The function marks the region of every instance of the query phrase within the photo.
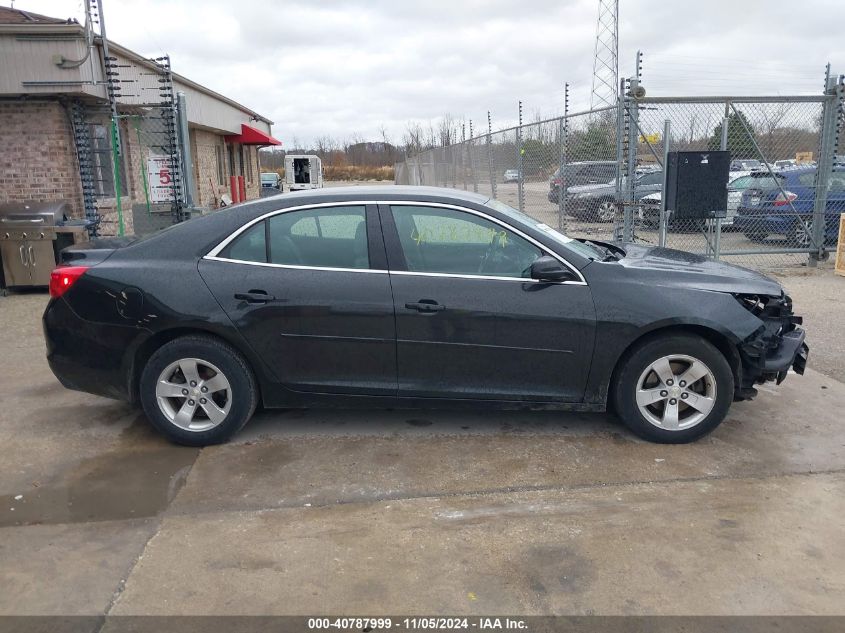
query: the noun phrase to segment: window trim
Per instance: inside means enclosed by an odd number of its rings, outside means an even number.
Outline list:
[[[525,283],[539,283],[561,285],[588,285],[581,272],[563,257],[532,237],[507,222],[480,211],[451,203],[419,201],[403,199],[390,199],[386,200],[355,200],[308,204],[270,211],[255,218],[237,229],[211,249],[203,258],[207,260],[285,269],[310,270],[337,272],[349,272],[406,275],[466,279],[506,281]],[[220,257],[219,253],[241,234],[257,223],[284,213],[330,207],[367,206],[369,205],[423,206],[456,210],[478,216],[493,222],[515,233],[539,248],[541,252],[556,259],[573,272],[578,279],[559,282],[551,282],[524,278],[458,274],[452,273],[436,273],[392,270],[376,268],[343,268],[278,264],[246,261]]]

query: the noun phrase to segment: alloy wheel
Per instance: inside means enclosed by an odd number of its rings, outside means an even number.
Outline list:
[[[606,201],[600,204],[597,209],[599,222],[613,222],[616,216],[616,206],[614,202]]]
[[[662,357],[649,364],[640,376],[637,384],[636,401],[640,412],[647,421],[658,428],[673,431],[688,429],[702,422],[708,415],[716,403],[716,378],[712,371],[704,362],[691,356],[677,354]]]
[[[185,358],[171,363],[160,374],[156,383],[156,400],[163,415],[174,425],[184,430],[195,432],[206,431],[220,425],[226,418],[232,406],[232,390],[229,380],[216,366],[207,361],[196,358]]]
[[[793,231],[792,240],[794,244],[800,247],[809,247],[812,241],[811,233],[812,227],[809,221],[806,226],[804,222],[797,220]]]

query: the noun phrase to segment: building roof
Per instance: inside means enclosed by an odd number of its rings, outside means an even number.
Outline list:
[[[28,33],[37,32],[42,29],[51,33],[63,33],[69,31],[82,33],[85,27],[73,18],[61,19],[55,18],[13,8],[0,6],[0,31],[6,31],[16,33]],[[172,72],[173,79],[213,98],[221,101],[270,125],[274,122],[232,99],[177,73]],[[143,65],[152,66],[151,60],[109,39],[109,46],[115,52]],[[99,43],[102,39],[97,35],[94,40]]]
[[[62,19],[50,17],[23,10],[0,6],[0,24],[78,24],[77,20],[73,18]]]

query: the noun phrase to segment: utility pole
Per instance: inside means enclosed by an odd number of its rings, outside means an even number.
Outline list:
[[[613,106],[617,104],[619,80],[618,73],[618,18],[619,0],[598,0],[598,13],[594,54],[593,73],[590,104],[591,109],[607,106]]]

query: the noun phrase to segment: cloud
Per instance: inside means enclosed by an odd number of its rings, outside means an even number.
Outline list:
[[[527,113],[560,114],[564,81],[572,83],[572,108],[588,107],[598,0],[483,0],[429,0],[422,3],[391,0],[344,0],[313,2],[231,0],[104,0],[109,37],[143,54],[170,53],[174,70],[242,103],[275,120],[274,134],[285,141],[308,141],[321,136],[379,138],[382,125],[397,143],[408,120],[429,121],[446,113],[475,120],[477,128],[486,126],[486,111],[491,109],[495,128],[514,124],[520,98]],[[845,17],[845,2],[804,0],[798,13],[794,2],[710,0],[696,3],[659,0],[623,0],[620,21],[620,71],[631,73],[636,48],[645,51],[644,82],[650,94],[710,94],[817,93],[821,88],[824,62],[831,61],[845,72],[839,25]],[[79,0],[19,0],[17,7],[56,16],[78,15]]]

